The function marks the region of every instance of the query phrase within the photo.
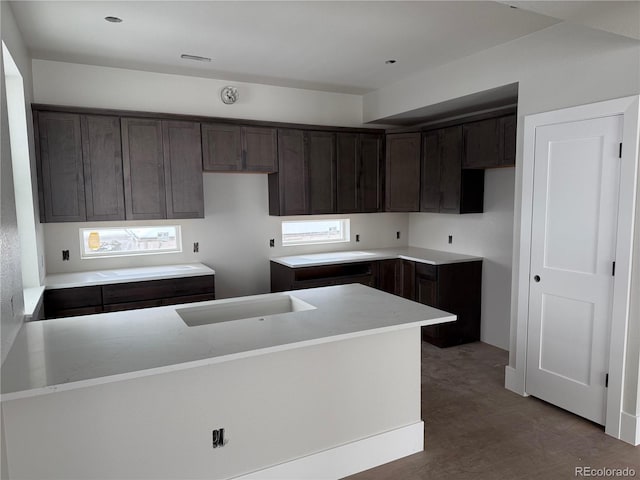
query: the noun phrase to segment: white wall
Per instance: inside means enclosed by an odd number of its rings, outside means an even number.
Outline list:
[[[40,60],[33,59],[34,95],[37,103],[159,112],[312,124],[347,126],[362,126],[362,96],[332,93],[195,77]],[[220,90],[226,85],[235,85],[239,92],[239,101],[232,105],[224,105],[220,99]]]
[[[483,257],[481,341],[505,349],[509,349],[512,240],[513,220],[513,199],[515,175],[515,168],[485,170],[484,214],[455,215],[426,213],[411,213],[409,219],[409,245],[464,253]],[[448,235],[453,235],[453,243],[448,245]]]
[[[302,252],[407,245],[408,215],[391,213],[350,215],[352,238],[359,233],[362,241],[321,247],[281,247],[280,242],[280,222],[283,217],[269,217],[268,212],[267,174],[204,173],[205,218],[179,221],[114,222],[91,223],[97,226],[169,223],[182,225],[184,250],[182,254],[173,254],[123,258],[79,260],[79,228],[88,224],[72,223],[44,224],[47,273],[52,273],[168,263],[203,262],[216,270],[216,294],[218,298],[269,292],[270,286],[268,257],[290,255]],[[233,117],[288,122],[350,126],[361,126],[361,96],[356,96],[251,84],[233,83],[239,87],[241,101],[233,106],[224,105],[218,98],[220,87],[229,83],[216,80],[83,65],[33,60],[35,100],[39,103]],[[70,249],[70,261],[62,262],[62,249]],[[199,242],[200,253],[192,253],[192,242]],[[276,248],[269,248],[269,241],[276,239]],[[401,231],[401,241],[395,238],[395,231]]]
[[[561,23],[514,41],[416,75],[365,96],[363,106],[365,122],[514,82],[519,82],[517,150],[515,177],[515,194],[513,259],[519,258],[519,232],[522,179],[523,119],[525,115],[640,93],[640,45],[638,41],[591,29],[583,26]],[[517,280],[518,266],[512,263],[510,366],[515,367],[516,349]],[[637,373],[639,336],[629,337],[628,363]],[[638,399],[637,381],[625,387],[625,405],[633,405],[637,413]],[[638,332],[637,325],[640,320],[640,307],[636,302],[630,316],[631,332]],[[633,267],[634,287],[637,296],[640,274],[637,260]],[[640,255],[640,239],[636,237],[635,256]]]
[[[13,171],[7,108],[4,63],[3,57],[1,77],[1,113],[0,122],[2,130],[0,134],[2,143],[1,159],[1,205],[0,252],[1,281],[0,285],[1,295],[1,327],[2,331],[1,356],[2,362],[7,355],[23,319],[24,307],[22,288],[21,256],[20,239],[16,214],[16,200],[13,182]],[[10,52],[23,79],[27,115],[28,141],[31,154],[30,158],[31,168],[35,173],[35,158],[33,154],[33,132],[30,105],[33,95],[31,68],[31,59],[20,34],[8,2],[1,2],[1,37]],[[42,228],[36,224],[35,240],[40,252],[44,251]],[[38,259],[34,271],[41,267],[41,272],[34,272],[34,283],[44,274],[44,259]],[[37,204],[37,192],[35,178],[32,178],[32,189]],[[32,214],[37,218],[39,214],[37,206]]]

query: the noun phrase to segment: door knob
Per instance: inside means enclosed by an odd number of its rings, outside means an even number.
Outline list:
[[[541,279],[539,275],[535,275],[534,278],[534,280],[536,283],[541,281],[539,280]]]

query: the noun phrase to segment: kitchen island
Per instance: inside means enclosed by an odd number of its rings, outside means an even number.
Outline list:
[[[345,285],[181,305],[25,323],[2,367],[2,409],[5,444],[10,478],[338,478],[420,451],[423,447],[423,425],[420,415],[420,327],[453,321],[454,315],[360,285]],[[226,444],[213,449],[212,436],[223,427]]]

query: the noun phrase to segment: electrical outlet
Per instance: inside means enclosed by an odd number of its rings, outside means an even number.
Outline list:
[[[361,235],[357,234],[355,236],[355,241],[358,242],[360,241],[360,236]]]
[[[224,437],[224,428],[218,428],[220,429],[216,429],[212,430],[212,447],[214,448],[223,447],[227,442]]]
[[[448,243],[451,244],[452,244],[453,240],[453,236],[451,235],[449,235],[448,238]]]
[[[199,251],[199,242],[194,242],[193,245],[193,251],[194,253],[198,253]]]
[[[70,257],[69,250],[62,250],[62,260],[65,261],[69,261]]]
[[[396,239],[400,239],[400,231],[397,231],[396,234]]]
[[[269,241],[269,245],[271,248],[275,247],[275,241],[274,239],[270,239]]]

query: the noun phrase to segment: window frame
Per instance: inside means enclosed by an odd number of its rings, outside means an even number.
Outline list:
[[[181,225],[137,225],[135,226],[119,226],[97,227],[80,227],[79,232],[80,256],[81,260],[99,259],[121,257],[151,255],[174,254],[183,252]],[[112,252],[94,253],[87,253],[84,235],[85,232],[113,230],[157,229],[161,228],[174,228],[176,233],[176,247],[169,249],[128,250]]]
[[[325,219],[301,220],[281,220],[281,243],[283,247],[297,246],[330,244],[345,243],[350,243],[351,240],[350,235],[350,218],[329,218]],[[339,222],[341,226],[340,231],[341,229],[342,234],[340,239],[317,240],[319,239],[308,241],[286,241],[284,229],[286,224],[303,224],[326,223],[329,222]]]

